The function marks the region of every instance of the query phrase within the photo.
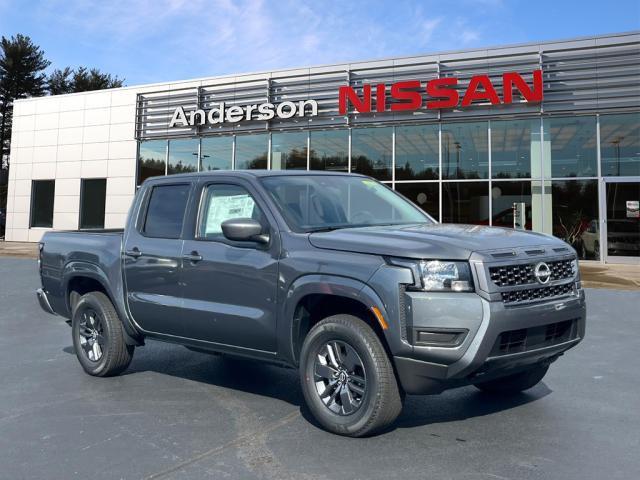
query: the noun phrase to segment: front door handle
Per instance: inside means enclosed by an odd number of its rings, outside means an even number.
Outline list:
[[[199,255],[197,251],[193,251],[189,254],[185,255],[183,255],[182,259],[195,263],[200,261],[204,258],[200,255]]]
[[[126,251],[125,250],[125,255],[134,258],[138,258],[142,256],[142,252],[136,247],[135,246],[132,250]]]

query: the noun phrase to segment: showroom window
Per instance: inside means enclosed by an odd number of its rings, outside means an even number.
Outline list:
[[[395,136],[396,180],[412,180],[416,179],[427,180],[438,179],[439,157],[439,125],[408,126],[397,127]]]
[[[176,174],[194,172],[198,172],[199,139],[195,138],[191,139],[169,140],[169,150],[167,172],[169,174]]]
[[[34,180],[32,184],[31,211],[30,218],[30,227],[35,227],[52,228],[53,224],[54,197],[55,195],[55,180]]]
[[[387,181],[392,179],[391,171],[392,165],[392,127],[382,127],[380,128],[361,128],[352,130],[352,147],[351,160],[352,172],[367,175],[382,181]]]
[[[348,171],[349,143],[349,134],[348,130],[326,130],[322,131],[314,131],[310,132],[310,170],[316,170],[339,171]]]
[[[550,159],[547,154],[543,156],[545,163],[545,176],[548,176],[548,166],[550,161],[551,176],[555,178],[564,177],[588,177],[597,176],[596,116],[578,116],[576,117],[546,118],[543,122],[544,128],[544,141],[550,143],[549,150],[545,146],[543,152],[550,151]]]
[[[542,182],[538,181],[493,181],[491,190],[492,204],[492,225],[500,227],[514,228],[513,203],[525,203],[525,220],[524,229],[528,230],[539,231],[543,231],[542,202]]]
[[[600,137],[601,159],[602,164],[601,168],[603,176],[640,176],[640,113],[630,113],[632,114],[606,115],[600,116]]]
[[[82,179],[81,184],[80,209],[80,229],[100,229],[104,228],[105,214],[106,186],[107,179]]]
[[[488,199],[489,189],[489,182],[443,182],[442,187],[442,223],[449,223],[478,224],[489,225],[489,203]]]
[[[488,178],[489,169],[488,164],[488,122],[482,122],[469,123],[442,124],[442,179],[479,179]]]
[[[201,171],[228,170],[232,168],[233,140],[233,136],[221,136],[219,137],[206,137],[201,140]]]
[[[598,180],[562,180],[551,182],[551,199],[546,195],[545,202],[546,215],[551,215],[552,221],[552,231],[553,235],[563,240],[576,249],[581,259],[598,259],[600,253],[598,227]]]
[[[307,170],[307,150],[308,132],[294,132],[292,133],[273,133],[271,141],[271,170],[292,169],[298,169]]]
[[[540,130],[541,124],[539,119],[525,120],[491,121],[491,160],[492,178],[497,179],[524,178],[540,178]]]
[[[435,219],[439,219],[439,184],[436,182],[422,182],[420,183],[400,183],[395,185],[395,190],[403,195]]]
[[[141,185],[145,179],[152,177],[165,175],[166,171],[166,158],[167,140],[152,140],[140,142],[139,146],[138,161],[138,174],[137,185]]]
[[[268,155],[268,134],[260,134],[256,135],[246,135],[236,136],[235,164],[235,168],[239,170],[244,169],[267,169]]]

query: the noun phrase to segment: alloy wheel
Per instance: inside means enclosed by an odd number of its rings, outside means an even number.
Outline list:
[[[326,407],[334,413],[341,415],[350,415],[356,412],[361,406],[366,393],[366,375],[362,360],[353,347],[342,341],[335,340],[325,343],[318,351],[314,365],[314,381],[317,393]]]
[[[93,362],[98,362],[103,356],[105,345],[105,341],[103,323],[99,314],[95,310],[87,309],[83,312],[79,327],[80,344],[85,357]]]

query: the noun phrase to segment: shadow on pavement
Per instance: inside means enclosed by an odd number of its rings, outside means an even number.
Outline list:
[[[210,385],[280,400],[299,407],[304,418],[315,426],[319,425],[305,406],[299,383],[297,370],[290,369],[226,355],[209,355],[192,352],[178,346],[170,346],[153,343],[148,348],[137,351],[131,366],[123,375],[133,375],[137,373],[149,371]],[[550,394],[551,390],[543,382],[526,392],[508,397],[493,395],[475,390],[472,386],[447,391],[440,395],[424,396],[408,396],[405,401],[404,409],[396,422],[385,433],[400,428],[411,428],[440,423],[453,422],[475,417],[484,416],[511,409],[536,401]],[[66,353],[74,354],[73,346],[63,348]]]
[[[440,395],[430,396],[413,396],[407,397],[403,411],[395,424],[395,428],[410,428],[422,426],[429,424],[453,422],[488,415],[515,408],[538,400],[553,392],[542,382],[535,387],[525,392],[509,396],[502,396],[479,391],[472,387],[465,387],[448,391]]]

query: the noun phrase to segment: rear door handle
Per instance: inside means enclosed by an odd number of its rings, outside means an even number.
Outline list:
[[[142,252],[136,247],[135,246],[132,250],[126,251],[125,250],[125,255],[134,258],[140,258],[138,257],[142,256]]]
[[[202,256],[197,253],[199,252],[194,251],[189,254],[185,255],[183,255],[182,259],[195,263],[200,261],[204,258]]]

